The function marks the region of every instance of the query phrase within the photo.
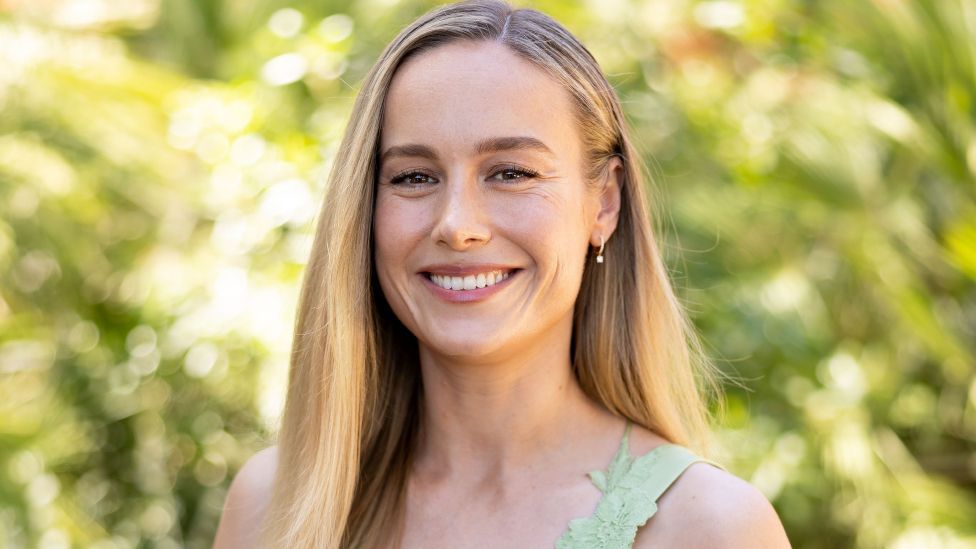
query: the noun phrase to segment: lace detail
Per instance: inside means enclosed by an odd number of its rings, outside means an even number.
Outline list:
[[[629,455],[629,438],[631,423],[628,419],[620,446],[606,472],[597,470],[588,474],[591,480],[604,495],[591,516],[571,520],[568,528],[557,542],[555,549],[628,549],[632,547],[638,528],[646,523],[657,511],[656,500],[687,466],[696,461],[709,461],[694,455],[683,447],[673,444],[664,444],[636,459]]]

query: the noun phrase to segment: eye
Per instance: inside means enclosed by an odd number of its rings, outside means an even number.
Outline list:
[[[436,182],[436,179],[430,175],[420,171],[412,170],[393,176],[390,180],[390,184],[395,185],[403,185],[411,187],[418,187]]]
[[[408,170],[392,177],[390,180],[390,185],[400,185],[415,188],[433,184],[437,182],[435,177],[422,171],[414,170]],[[539,174],[533,170],[514,165],[507,165],[492,174],[489,179],[493,178],[505,182],[517,182],[538,177]]]
[[[501,181],[512,182],[516,182],[537,177],[539,173],[532,170],[515,165],[509,165],[492,174],[491,178],[497,178],[499,175]]]

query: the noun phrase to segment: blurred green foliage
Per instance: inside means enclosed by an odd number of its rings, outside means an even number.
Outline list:
[[[359,81],[390,37],[434,2],[402,1],[135,0],[119,3],[70,0],[0,0],[0,547],[210,547],[229,480],[247,457],[268,442],[280,410],[297,292],[322,186]],[[731,386],[720,440],[729,469],[761,488],[774,503],[796,548],[974,547],[976,542],[976,4],[968,0],[781,0],[540,2],[526,4],[554,15],[588,44],[617,88],[658,181],[653,197],[666,213],[668,259],[685,301],[720,366],[743,379],[747,389]]]

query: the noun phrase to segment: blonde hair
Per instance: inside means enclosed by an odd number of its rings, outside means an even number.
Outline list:
[[[483,0],[446,5],[426,13],[397,35],[368,73],[358,94],[329,179],[299,300],[286,403],[278,439],[278,466],[271,500],[263,528],[262,547],[313,548],[393,546],[399,534],[407,478],[423,400],[416,340],[389,309],[374,275],[371,233],[377,152],[385,97],[395,71],[408,57],[455,40],[500,42],[553,77],[571,94],[584,146],[587,181],[596,182],[614,155],[622,159],[621,206],[617,229],[604,248],[605,264],[586,266],[574,314],[571,366],[585,393],[612,412],[654,431],[669,440],[707,456],[710,427],[706,392],[718,393],[717,373],[703,355],[692,329],[670,285],[646,207],[645,168],[631,141],[618,97],[589,51],[553,18],[532,9],[514,9],[502,1]],[[371,284],[362,284],[367,272]]]

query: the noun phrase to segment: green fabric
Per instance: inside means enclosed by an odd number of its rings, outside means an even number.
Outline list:
[[[637,531],[657,510],[657,500],[688,466],[695,462],[706,462],[723,469],[721,465],[696,455],[684,447],[676,444],[662,444],[641,457],[633,458],[629,453],[629,438],[631,423],[628,419],[619,448],[607,470],[590,472],[589,477],[603,495],[593,514],[587,517],[574,519],[570,522],[567,530],[556,543],[556,549],[628,549],[632,547]]]

